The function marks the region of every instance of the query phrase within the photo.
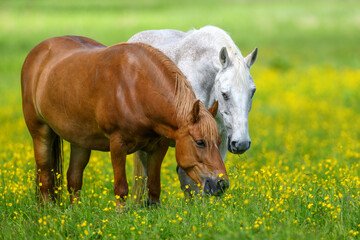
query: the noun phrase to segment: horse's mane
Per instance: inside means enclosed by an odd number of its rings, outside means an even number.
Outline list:
[[[214,51],[215,55],[214,57],[218,57],[218,52],[219,54],[221,48],[225,46],[227,49],[230,58],[236,71],[237,76],[233,78],[235,82],[234,82],[233,86],[241,86],[244,84],[240,83],[248,80],[244,76],[244,72],[248,71],[246,65],[245,67],[244,58],[240,50],[235,43],[228,33],[222,29],[214,26],[209,25],[198,29],[193,29],[187,32],[187,36],[192,39],[196,34],[197,43],[201,46],[207,46],[211,45],[217,47],[216,51]],[[211,39],[211,41],[208,40]]]
[[[187,121],[190,113],[192,111],[193,105],[196,99],[193,91],[191,86],[186,77],[182,75],[176,74],[176,86],[175,97],[176,107],[178,115],[177,114],[178,123],[181,122]],[[219,135],[217,126],[216,122],[214,118],[206,108],[204,104],[200,102],[199,121],[198,123],[200,128],[201,134],[204,136],[204,140],[213,142],[215,139],[216,143]],[[190,101],[186,101],[185,99],[190,99],[190,95],[195,97]]]
[[[156,56],[156,59],[161,62],[168,72],[171,72],[173,77],[175,81],[175,99],[176,117],[178,125],[179,126],[190,119],[188,117],[192,110],[194,104],[196,100],[195,94],[190,83],[177,66],[164,54],[159,50],[148,45],[147,44],[137,43],[147,49],[148,52]],[[217,125],[215,120],[206,108],[203,103],[200,103],[199,121],[198,123],[200,127],[201,134],[204,136],[204,140],[212,142],[217,139],[219,135]]]

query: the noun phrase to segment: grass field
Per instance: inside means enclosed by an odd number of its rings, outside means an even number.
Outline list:
[[[360,239],[360,223],[360,3],[356,1],[231,1],[189,1],[142,0],[138,1],[106,1],[0,0],[0,239],[247,239]],[[255,47],[259,47],[259,57],[251,71],[257,87],[249,121],[252,148],[242,156],[227,154],[226,165],[230,179],[230,189],[221,198],[197,196],[190,204],[183,197],[175,171],[174,151],[170,149],[162,166],[162,184],[161,207],[154,209],[136,208],[129,200],[129,212],[122,214],[115,212],[115,198],[113,194],[113,176],[109,153],[94,152],[84,174],[84,183],[80,205],[70,206],[66,190],[60,204],[41,207],[35,201],[34,159],[31,139],[22,116],[20,85],[20,70],[26,55],[37,43],[49,37],[69,34],[88,36],[108,45],[124,41],[139,31],[147,29],[173,28],[185,31],[210,24],[227,30],[245,56]],[[132,157],[128,156],[127,170],[131,188]],[[65,143],[66,169],[69,155],[69,146]]]

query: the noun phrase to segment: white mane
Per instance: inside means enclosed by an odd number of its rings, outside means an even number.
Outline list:
[[[247,67],[244,61],[244,57],[243,57],[241,52],[231,38],[228,33],[223,30],[219,28],[214,26],[208,25],[197,30],[195,29],[191,30],[187,33],[187,37],[191,37],[196,38],[199,43],[203,46],[211,46],[216,49],[214,49],[213,53],[218,53],[220,52],[221,47],[226,47],[230,58],[235,69],[237,75],[234,79],[234,86],[240,86],[242,81],[246,81],[249,79],[243,73],[247,71]],[[220,70],[218,58],[218,54],[216,56],[216,62]],[[200,37],[195,35],[200,35]]]
[[[224,30],[214,26],[209,25],[196,30],[197,29],[190,30],[187,34],[187,35],[194,34],[196,32],[205,36],[208,35],[210,41],[212,42],[216,42],[215,46],[216,45],[222,45],[227,47],[229,52],[233,55],[237,55],[243,57],[240,50],[237,47],[227,32],[224,31]]]

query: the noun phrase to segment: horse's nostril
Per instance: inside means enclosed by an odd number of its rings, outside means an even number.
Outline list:
[[[244,141],[242,142],[237,145],[237,151],[242,152],[244,152],[249,149],[251,145],[251,141]]]
[[[223,179],[222,179],[218,181],[218,187],[219,187],[221,192],[224,192],[229,186],[229,185],[228,181],[226,181]]]
[[[222,195],[229,186],[229,185],[228,181],[222,178],[212,179],[213,178],[209,178],[205,180],[204,186],[204,190],[203,190],[205,194],[213,195],[218,196]]]
[[[237,141],[231,141],[231,147],[235,149],[237,149],[239,144]]]
[[[223,190],[225,187],[225,181],[222,179],[218,181],[218,185],[221,190]]]

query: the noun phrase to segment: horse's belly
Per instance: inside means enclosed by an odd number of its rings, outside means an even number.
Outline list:
[[[84,148],[105,151],[109,151],[109,147],[110,143],[109,138],[99,126],[90,110],[82,111],[77,107],[71,107],[68,105],[64,104],[63,99],[52,100],[51,97],[45,97],[40,101],[38,103],[38,110],[44,122],[59,136],[69,142]]]
[[[108,136],[103,132],[102,132],[100,128],[94,128],[93,126],[89,126],[86,122],[79,121],[75,122],[63,119],[65,121],[58,121],[54,122],[49,120],[48,123],[55,133],[67,141],[74,144],[87,149],[97,150],[104,151],[110,151],[110,141]]]

